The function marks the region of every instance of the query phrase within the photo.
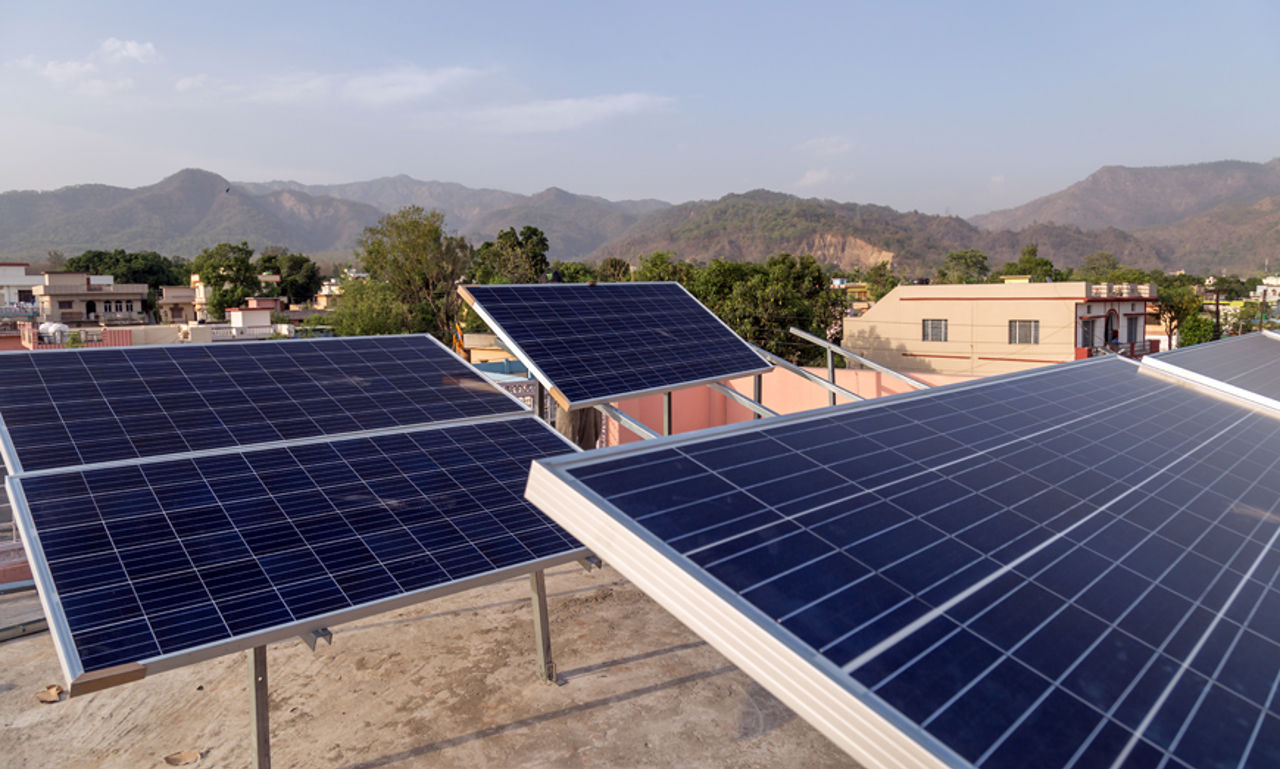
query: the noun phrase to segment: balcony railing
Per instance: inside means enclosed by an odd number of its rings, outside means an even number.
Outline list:
[[[1140,358],[1145,355],[1159,352],[1160,340],[1143,340],[1134,342],[1123,342],[1112,345],[1081,348],[1077,348],[1077,359],[1084,357],[1097,357],[1105,355],[1113,355],[1117,354],[1125,357]]]
[[[1120,283],[1116,284],[1088,284],[1088,294],[1090,298],[1107,298],[1154,297],[1158,294],[1156,284],[1143,284]]]

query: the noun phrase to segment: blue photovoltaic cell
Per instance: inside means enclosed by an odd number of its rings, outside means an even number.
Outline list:
[[[1130,363],[1111,358],[1054,367],[1041,372],[848,407],[773,424],[766,420],[710,438],[686,437],[616,458],[604,455],[548,463],[585,486],[601,505],[690,573],[764,615],[793,647],[843,672],[874,708],[903,716],[950,754],[979,767],[1165,766],[1194,768],[1280,766],[1280,588],[1280,454],[1280,420],[1143,373]]]
[[[1219,341],[1195,345],[1157,354],[1152,357],[1171,365],[1280,401],[1280,340],[1259,332],[1242,336],[1223,339]]]
[[[300,340],[267,343],[156,346],[0,354],[0,414],[24,471],[74,466],[158,455],[518,412],[523,407],[484,380],[432,338],[424,335]]]
[[[531,416],[265,449],[251,449],[22,478],[18,483],[79,660],[85,673],[251,634],[475,576],[578,551],[581,545],[521,498],[531,460],[573,450],[554,431]]]
[[[479,285],[467,287],[475,306],[525,364],[545,375],[545,384],[558,389],[573,407],[640,393],[658,391],[764,371],[771,368],[745,343],[678,283],[620,283],[616,284]]]

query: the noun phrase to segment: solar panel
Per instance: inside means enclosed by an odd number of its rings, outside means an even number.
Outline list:
[[[583,556],[580,544],[521,498],[531,460],[574,450],[562,436],[529,415],[353,437],[300,440],[270,447],[234,448],[90,468],[10,476],[8,485],[64,669],[75,691],[103,677],[123,680],[274,640]]]
[[[1280,421],[1266,413],[1143,373],[1132,362],[1106,357],[1018,375],[638,444],[621,451],[538,461],[526,496],[863,763],[872,766],[1082,767],[1131,766],[1280,766],[1280,547]]]
[[[1156,369],[1238,395],[1247,397],[1251,394],[1264,400],[1248,398],[1273,408],[1280,408],[1280,336],[1269,332],[1261,332],[1190,346],[1149,356],[1143,360]]]
[[[763,372],[771,368],[746,343],[677,283],[644,282],[607,284],[473,285],[459,291],[506,345],[550,391],[562,408],[574,408]]]
[[[1,353],[0,358],[0,419],[7,437],[0,445],[10,472],[74,466],[190,451],[353,432],[523,411],[525,407],[495,388],[429,335],[293,340],[264,343],[181,345]]]

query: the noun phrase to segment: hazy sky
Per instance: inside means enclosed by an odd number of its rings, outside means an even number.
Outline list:
[[[0,0],[0,190],[51,188],[93,182],[132,187],[150,184],[185,167],[199,167],[240,181],[346,182],[396,174],[529,193],[551,186],[611,198],[709,199],[757,188],[929,212],[968,215],[1019,204],[1069,185],[1104,165],[1168,165],[1226,159],[1265,161],[1280,155],[1280,4],[1274,0],[1006,2],[777,2],[513,3],[461,2],[77,2]]]

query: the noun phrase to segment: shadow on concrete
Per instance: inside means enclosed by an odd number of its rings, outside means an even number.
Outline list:
[[[732,672],[738,669],[730,664],[719,668],[690,675],[611,696],[586,702],[570,707],[487,728],[470,733],[422,745],[402,751],[355,764],[349,765],[343,769],[376,769],[427,755],[475,741],[480,740],[554,720],[567,717],[598,708],[642,697],[666,689],[683,686]]]
[[[695,641],[662,649],[654,650],[626,657],[560,672],[558,676],[566,682],[573,678],[586,675],[593,672],[669,654],[706,646],[706,641]]]
[[[750,740],[764,735],[784,725],[795,717],[794,712],[755,681],[751,681],[746,693],[747,699],[740,713],[737,734],[737,740]]]

